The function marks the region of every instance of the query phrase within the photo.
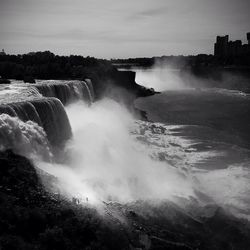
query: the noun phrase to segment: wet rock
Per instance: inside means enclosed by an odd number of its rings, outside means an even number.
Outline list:
[[[10,80],[6,79],[0,78],[0,84],[10,84],[12,82]]]
[[[25,76],[23,81],[26,83],[36,83],[35,79],[34,78],[29,76]]]

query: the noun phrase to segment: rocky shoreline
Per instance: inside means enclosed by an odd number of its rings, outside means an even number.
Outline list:
[[[32,249],[44,250],[59,249],[75,250],[82,249],[128,249],[132,250],[139,249],[180,249],[185,250],[190,249],[211,250],[231,249],[246,250],[245,246],[250,244],[250,226],[248,221],[238,219],[217,206],[198,207],[195,215],[168,200],[156,205],[147,201],[138,201],[126,204],[122,204],[115,202],[103,202],[103,211],[102,215],[86,201],[82,204],[76,199],[67,199],[58,193],[46,191],[53,181],[57,181],[54,177],[41,172],[26,158],[8,150],[0,153],[0,249],[6,250],[13,249],[21,250]],[[134,102],[137,98],[151,96],[158,93],[151,89],[147,89],[135,83],[135,72],[122,73],[116,72],[104,83],[99,80],[93,79],[93,84],[98,100],[105,96],[109,97],[127,106],[139,119],[148,120],[146,112],[136,108]],[[44,177],[42,183],[39,175]],[[189,210],[193,210],[192,203]]]
[[[249,222],[237,219],[216,206],[202,208],[202,214],[208,214],[202,218],[189,214],[188,210],[184,210],[169,201],[163,202],[160,206],[146,201],[139,201],[123,205],[115,202],[104,203],[104,213],[100,214],[92,207],[87,204],[81,204],[68,200],[57,194],[49,193],[45,190],[32,163],[24,157],[15,154],[11,151],[0,152],[0,236],[0,243],[1,249],[16,249],[20,250],[35,249],[43,250],[50,249],[127,249],[174,249],[183,250],[192,249],[213,250],[230,249],[245,250],[250,243],[249,235],[250,231]],[[50,183],[52,176],[47,175],[43,177]]]

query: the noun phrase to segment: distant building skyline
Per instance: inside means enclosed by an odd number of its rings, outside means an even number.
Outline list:
[[[76,0],[72,1],[68,0],[0,0],[0,48],[4,48],[7,54],[21,54],[33,51],[42,51],[49,50],[56,54],[63,55],[77,54],[85,56],[92,56],[100,58],[114,58],[147,57],[166,55],[178,55],[213,54],[214,37],[219,34],[231,34],[232,39],[246,39],[242,35],[250,30],[250,17],[249,13],[250,5],[250,0],[139,0]]]
[[[243,45],[241,40],[229,41],[229,35],[221,36],[217,36],[216,38],[216,42],[214,45],[214,55],[217,57],[222,57],[220,58],[226,57],[230,57],[239,56],[247,54],[250,54],[250,32],[249,32],[245,34],[247,35],[246,36],[248,43]]]
[[[247,40],[247,44],[242,44],[242,42],[241,40],[229,41],[229,35],[221,36],[216,36],[216,41],[214,44],[214,56],[220,57],[239,56],[246,54],[250,54],[250,32],[247,32],[246,34]],[[6,53],[4,49],[3,49],[0,51],[0,55],[6,55]],[[31,51],[26,54],[31,54],[29,55],[35,54],[36,51]],[[168,55],[161,55],[164,56],[170,56]]]

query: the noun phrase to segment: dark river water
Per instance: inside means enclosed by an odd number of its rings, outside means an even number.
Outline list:
[[[168,73],[163,75],[151,70],[150,72],[140,70],[136,81],[140,84],[140,79],[148,87],[154,87],[158,90],[164,90],[164,82],[170,77],[171,85],[165,84],[165,91],[150,97],[140,98],[135,101],[136,108],[145,111],[150,122],[163,124],[172,128],[172,134],[177,138],[186,139],[192,141],[192,153],[191,158],[196,159],[201,154],[208,156],[199,161],[189,161],[188,166],[195,171],[202,171],[206,172],[205,182],[209,183],[207,186],[213,197],[217,195],[217,202],[227,206],[236,207],[237,205],[237,210],[242,209],[244,216],[249,217],[250,207],[250,203],[248,195],[250,190],[250,133],[249,129],[250,115],[250,95],[237,90],[230,90],[218,88],[206,88],[203,86],[200,88],[186,88],[177,75],[173,77],[174,72]],[[173,87],[176,80],[176,88]],[[154,86],[154,80],[157,81]]]

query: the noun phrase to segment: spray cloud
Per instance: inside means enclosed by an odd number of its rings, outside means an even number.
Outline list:
[[[186,179],[177,169],[169,166],[162,162],[153,160],[149,152],[140,149],[139,142],[134,139],[129,133],[133,120],[128,111],[113,101],[109,100],[104,100],[88,108],[82,103],[73,104],[66,109],[72,126],[74,137],[65,148],[69,158],[66,163],[61,165],[46,163],[38,163],[39,166],[59,178],[60,186],[68,196],[74,196],[87,197],[93,203],[108,200],[113,200],[121,202],[128,202],[143,199],[170,199],[176,196],[183,196],[188,197],[193,195],[192,183]]]
[[[89,107],[80,102],[71,105],[66,108],[71,124],[73,132],[73,138],[67,145],[65,149],[67,160],[62,164],[40,162],[36,163],[39,167],[58,178],[57,188],[61,193],[69,198],[76,197],[95,205],[100,205],[104,201],[116,201],[122,203],[127,203],[141,200],[145,200],[157,202],[172,201],[182,206],[182,199],[190,202],[195,200],[202,206],[207,204],[200,195],[201,193],[210,197],[210,202],[226,207],[232,206],[234,211],[245,211],[248,215],[248,201],[247,194],[250,189],[249,184],[241,179],[237,180],[237,176],[244,176],[247,171],[245,167],[239,168],[237,172],[233,166],[223,170],[201,171],[193,167],[197,162],[217,156],[216,151],[211,151],[196,152],[192,147],[192,141],[171,135],[171,126],[166,126],[162,124],[144,122],[140,121],[135,122],[133,118],[126,109],[115,102],[107,99],[96,103]],[[237,188],[228,190],[228,183],[234,184]],[[222,174],[228,181],[220,182]]]

